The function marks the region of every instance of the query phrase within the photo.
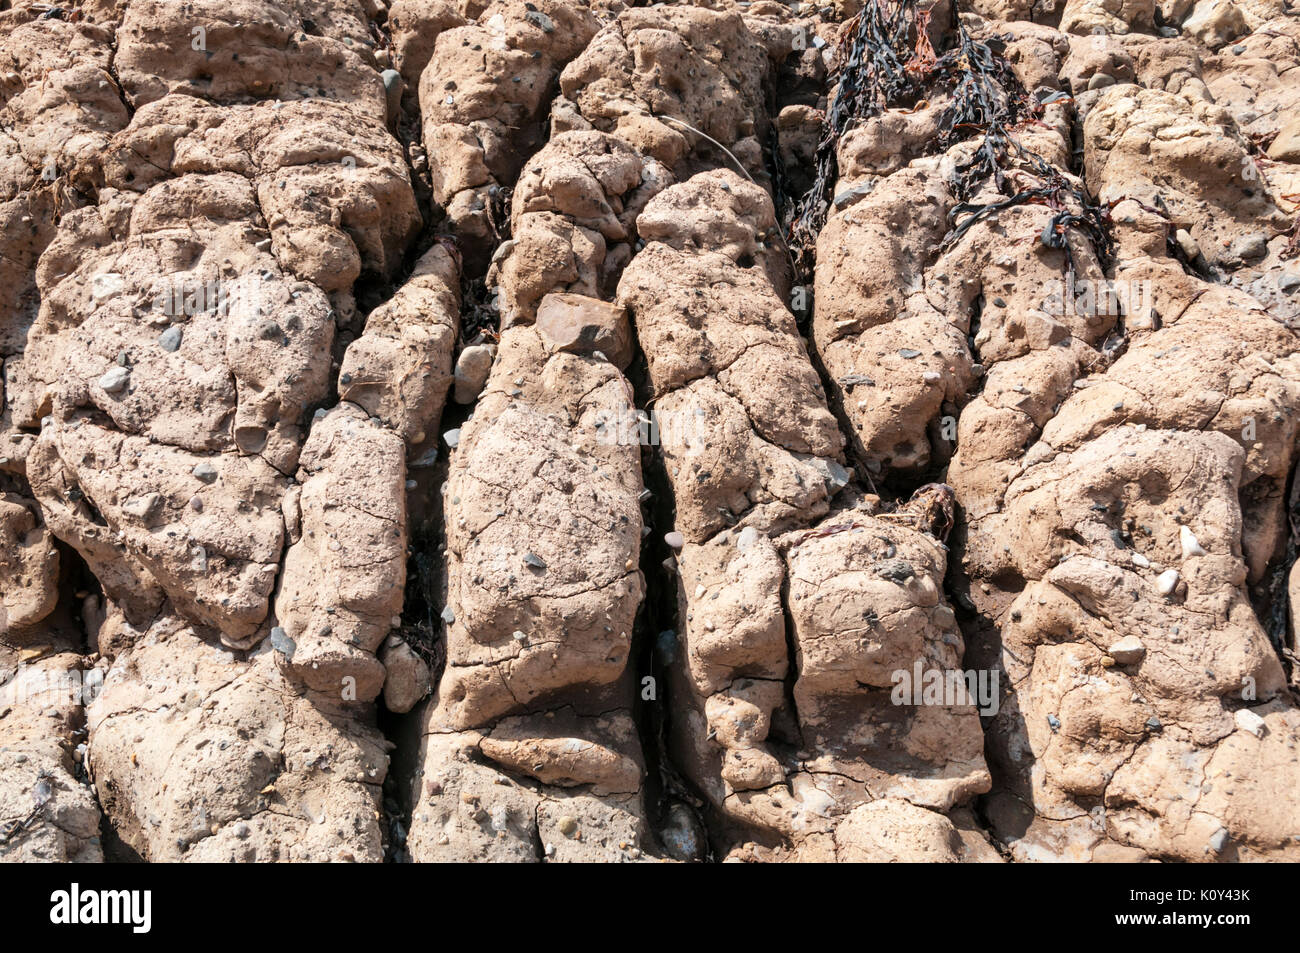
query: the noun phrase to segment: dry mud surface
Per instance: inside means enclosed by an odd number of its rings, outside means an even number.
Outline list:
[[[1300,388],[1300,6],[1295,0],[865,0],[632,4],[613,0],[0,0],[0,859],[11,861],[1275,861],[1300,859],[1299,493],[1294,478]]]

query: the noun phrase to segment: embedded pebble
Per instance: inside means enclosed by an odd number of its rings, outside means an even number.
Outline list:
[[[1156,584],[1157,591],[1163,596],[1169,597],[1175,590],[1180,578],[1179,571],[1170,569],[1163,572],[1157,577]]]
[[[1124,665],[1136,664],[1145,656],[1146,648],[1138,637],[1130,635],[1124,637],[1111,645],[1108,649],[1108,654],[1118,663]]]
[[[183,338],[183,329],[178,326],[171,326],[164,331],[158,338],[159,347],[166,352],[175,352],[180,348]]]
[[[126,388],[131,378],[131,370],[118,366],[111,369],[101,376],[97,385],[106,392],[114,395]]]
[[[1234,713],[1234,722],[1237,729],[1245,731],[1257,737],[1262,737],[1266,731],[1266,722],[1262,717],[1252,710],[1243,708]]]
[[[1180,527],[1180,540],[1182,551],[1182,557],[1185,560],[1194,556],[1203,556],[1208,554],[1201,546],[1192,530],[1188,526],[1184,525]]]

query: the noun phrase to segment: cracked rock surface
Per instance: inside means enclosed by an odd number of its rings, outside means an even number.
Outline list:
[[[0,19],[0,861],[776,862],[1275,861],[1300,859],[1297,415],[1300,410],[1300,11],[1295,0],[873,0],[827,4],[721,0],[635,5],[619,0],[9,0]]]

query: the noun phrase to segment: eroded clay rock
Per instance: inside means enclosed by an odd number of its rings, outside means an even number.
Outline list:
[[[849,479],[841,464],[843,441],[792,315],[779,298],[762,262],[751,255],[774,223],[770,199],[759,189],[728,170],[702,174],[665,191],[648,205],[637,226],[649,243],[623,274],[618,297],[633,317],[642,351],[646,354],[658,415],[677,431],[662,446],[677,503],[677,528],[691,541],[702,542],[723,528],[741,523],[767,529],[804,522],[825,512],[830,496]]]
[[[109,180],[117,187],[141,192],[170,174],[238,172],[255,186],[261,215],[272,239],[272,251],[286,271],[329,292],[348,290],[362,270],[391,276],[420,223],[406,163],[399,146],[386,132],[382,116],[342,102],[316,100],[231,107],[209,106],[188,96],[171,96],[138,110],[130,127],[114,141],[115,149],[107,161]]]
[[[3,77],[3,123],[29,168],[35,169],[47,184],[65,176],[80,185],[100,183],[98,164],[110,136],[127,125],[130,117],[113,74],[113,31],[111,25],[38,17],[33,9],[11,11],[0,27],[4,50],[0,55],[0,73]]]
[[[1186,229],[1207,261],[1224,267],[1232,263],[1233,246],[1245,237],[1264,230],[1264,243],[1283,218],[1248,158],[1246,147],[1228,111],[1211,104],[1196,102],[1162,91],[1116,87],[1106,91],[1086,119],[1085,160],[1088,180],[1103,202],[1126,196],[1154,207],[1157,193],[1166,205],[1174,228]]]
[[[605,357],[549,349],[539,327],[524,325],[505,330],[486,390],[456,442],[444,498],[447,517],[446,669],[424,719],[425,744],[416,784],[410,848],[416,860],[489,859],[521,861],[636,858],[650,843],[641,794],[644,766],[633,721],[629,660],[634,619],[645,588],[638,563],[641,534],[639,445],[619,440],[615,426],[634,417],[630,385]]]
[[[409,711],[428,694],[432,687],[431,674],[425,661],[399,636],[393,635],[387,639],[379,657],[385,669],[385,680],[383,688],[384,705],[389,711],[401,714]]]
[[[299,476],[301,491],[293,494],[288,525],[296,540],[287,550],[275,602],[275,615],[291,650],[276,647],[288,670],[318,693],[334,693],[346,701],[369,701],[376,697],[384,686],[385,672],[375,654],[388,633],[399,622],[404,595],[406,554],[405,449],[398,435],[378,425],[355,405],[344,403],[316,418],[302,455]]]
[[[1133,31],[1150,32],[1154,26],[1155,0],[1065,0],[1060,26],[1063,31],[1076,34],[1109,33],[1123,34]]]
[[[967,860],[971,851],[958,828],[944,815],[924,809],[902,799],[883,798],[855,808],[836,828],[836,861],[854,863],[955,863]],[[991,847],[979,853],[984,861],[990,860]]]
[[[266,615],[285,536],[280,503],[288,481],[258,456],[196,454],[111,430],[83,415],[42,431],[28,463],[32,486],[51,532],[77,549],[90,566],[109,597],[137,624],[145,624],[168,599],[186,616],[219,632],[232,645],[255,639]]]
[[[225,103],[258,99],[291,99],[313,95],[356,104],[364,114],[382,118],[386,112],[383,85],[373,59],[366,11],[358,0],[339,0],[327,3],[276,4],[265,0],[197,0],[186,7],[161,0],[132,0],[125,7],[117,32],[115,67],[124,91],[137,108],[173,92]]]
[[[364,332],[348,347],[339,371],[339,398],[355,404],[399,434],[409,447],[421,446],[435,436],[452,380],[452,358],[460,321],[459,267],[454,251],[439,243],[422,256],[411,275],[387,302],[374,309],[367,318]]]
[[[66,215],[37,272],[42,301],[19,375],[7,394],[15,424],[46,425],[32,488],[50,509],[57,534],[78,548],[134,622],[142,625],[166,597],[191,621],[217,629],[228,643],[244,645],[260,635],[285,536],[280,505],[304,438],[303,411],[326,394],[337,308],[350,308],[350,284],[363,267],[388,273],[419,220],[401,153],[379,125],[358,122],[347,106],[319,103],[218,108],[186,96],[168,96],[137,111],[134,124],[116,137],[103,164],[108,187],[99,205]],[[329,207],[312,196],[332,194]]]
[[[616,135],[638,151],[663,163],[680,179],[704,168],[731,164],[726,154],[719,154],[709,139],[721,144],[756,178],[764,175],[761,150],[767,119],[763,105],[762,82],[770,67],[766,44],[751,32],[738,9],[711,10],[691,5],[667,5],[655,8],[626,10],[600,31],[559,77],[562,96],[554,105],[553,132],[590,128]],[[692,157],[703,153],[703,163]]]
[[[321,861],[379,862],[383,856],[378,817],[380,790],[388,766],[384,740],[357,706],[339,702],[337,694],[314,697],[298,694],[280,673],[269,645],[249,658],[211,645],[175,620],[162,619],[146,631],[133,633],[130,646],[106,666],[102,691],[88,709],[91,767],[105,812],[123,840],[145,860],[218,862]]]
[[[861,805],[891,798],[943,813],[989,789],[975,692],[960,670],[962,640],[941,589],[946,557],[933,532],[943,533],[951,515],[951,490],[936,487],[897,512],[875,515],[870,500],[838,511],[815,526],[771,540],[752,529],[724,532],[703,546],[687,545],[681,555],[680,614],[687,628],[668,658],[674,698],[688,714],[674,721],[672,753],[732,829],[780,839],[802,860],[826,859],[826,851],[870,851],[870,838],[859,833],[852,818]],[[792,620],[793,658],[786,652],[786,616]],[[786,697],[785,679],[790,668],[795,672],[793,695]],[[944,814],[926,812],[938,826],[951,827]]]
[[[461,729],[477,727],[553,694],[616,683],[626,667],[633,619],[644,589],[637,561],[641,536],[639,447],[619,442],[597,422],[630,418],[634,413],[626,380],[610,362],[564,352],[548,355],[539,331],[525,325],[504,332],[491,378],[472,419],[461,429],[445,493],[448,532],[446,622],[449,656],[432,723]]]
[[[947,211],[954,203],[940,170],[920,167],[892,174],[860,201],[830,219],[819,237],[813,334],[821,361],[838,391],[837,398],[853,430],[856,451],[870,471],[878,473],[885,468],[918,469],[928,465],[933,451],[929,433],[946,401],[951,402],[970,385],[972,358],[965,339],[963,318],[952,323],[932,306],[924,293],[923,269],[936,253],[946,228]]]
[[[635,221],[647,202],[672,179],[663,165],[640,154],[620,139],[593,131],[560,133],[527,163],[517,185],[512,206],[512,238],[498,249],[488,276],[489,285],[499,286],[503,326],[533,321],[543,295],[562,291],[598,298],[611,295],[636,239]]]
[[[36,502],[9,492],[0,495],[0,635],[12,639],[17,635],[16,630],[31,627],[50,614],[58,600],[59,556],[51,535],[43,524]]]
[[[1300,83],[1294,73],[1295,66],[1300,64],[1300,50],[1296,46],[1296,38],[1300,36],[1300,26],[1293,17],[1272,20],[1267,28],[1239,38],[1232,46],[1220,50],[1217,56],[1207,58],[1205,81],[1215,102],[1232,113],[1242,131],[1248,135],[1269,136],[1279,132],[1300,104]]]
[[[1278,834],[1276,813],[1262,806],[1244,808],[1229,825],[1221,802],[1193,789],[1187,807],[1171,804],[1173,789],[1150,774],[1153,757],[1167,764],[1208,758],[1237,728],[1231,713],[1236,705],[1254,706],[1283,690],[1282,670],[1242,591],[1245,569],[1240,552],[1241,519],[1236,500],[1243,451],[1226,435],[1117,427],[1079,449],[1033,467],[1009,489],[1006,514],[996,520],[1008,556],[1031,582],[1012,604],[1003,629],[1004,663],[1016,691],[991,734],[998,757],[1024,779],[1037,813],[1051,820],[1070,817],[1070,798],[1098,797],[1122,819],[1112,822],[1103,810],[1103,829],[1113,840],[1160,855],[1204,860],[1211,836],[1224,825],[1231,839],[1254,851],[1291,850],[1289,839]],[[1071,526],[1075,544],[1058,535],[1032,556],[1011,526]],[[1145,647],[1140,660],[1124,662],[1108,653],[1116,637],[1132,637]],[[1052,495],[1052,517],[1033,513],[1043,492]],[[1198,621],[1210,604],[1217,623],[1211,628]],[[1288,758],[1268,771],[1291,772]],[[1196,548],[1185,545],[1183,527],[1189,527]],[[1184,513],[1198,515],[1180,526],[1175,518]],[[1157,485],[1167,486],[1170,497],[1162,500]],[[1132,525],[1132,548],[1122,535]],[[1171,571],[1174,587],[1161,584]]]
[[[620,862],[650,858],[656,849],[640,804],[641,794],[617,791],[639,782],[642,772],[634,726],[625,713],[580,715],[561,710],[529,719],[509,719],[489,736],[474,732],[426,735],[409,845],[416,861],[501,862]],[[533,778],[543,775],[548,785],[542,789]]]
[[[86,680],[82,656],[71,650],[17,654],[0,645],[0,759],[0,863],[63,862],[102,863],[100,839],[100,811],[93,792],[76,774],[85,749],[77,747],[78,732],[84,724],[83,704],[93,680]]]
[[[22,475],[33,437],[22,406],[23,382],[30,376],[24,352],[40,306],[35,264],[55,234],[57,215],[68,208],[68,197],[83,189],[93,190],[103,183],[100,162],[112,134],[127,125],[130,118],[111,70],[112,25],[40,16],[39,10],[23,6],[4,11],[0,24],[0,134],[0,363],[0,470]]]
[[[388,9],[387,25],[393,39],[393,66],[400,72],[405,87],[413,96],[417,94],[421,76],[433,53],[437,38],[443,31],[466,25],[465,15],[476,15],[485,4],[472,0],[395,0]]]
[[[545,138],[542,126],[558,71],[585,47],[599,25],[586,7],[554,0],[529,5],[520,0],[502,0],[482,12],[476,22],[441,32],[418,85],[425,147],[428,151],[435,199],[446,211],[472,274],[482,274],[496,236],[492,206],[502,187],[512,186],[523,164]]]

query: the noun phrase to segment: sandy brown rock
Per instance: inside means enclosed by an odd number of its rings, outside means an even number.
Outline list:
[[[385,669],[383,696],[385,706],[389,711],[400,714],[408,712],[430,692],[432,684],[429,666],[400,636],[390,635],[379,654],[379,658]]]
[[[16,630],[33,626],[51,613],[58,599],[59,555],[50,533],[43,524],[36,502],[11,493],[2,493],[0,497],[0,597],[0,635],[13,639]]]
[[[494,741],[478,732],[427,735],[422,752],[422,773],[417,777],[418,799],[413,810],[410,849],[416,861],[495,862],[620,862],[650,859],[656,849],[637,794],[605,791],[608,782],[616,789],[637,782],[643,770],[639,761],[608,746],[620,740],[636,748],[635,729],[627,715],[595,718],[551,712],[559,722],[546,717],[504,722],[500,732],[515,730],[527,741]],[[549,786],[541,789],[528,775],[543,774]],[[527,758],[541,757],[542,768],[533,768]],[[600,737],[612,729],[613,737]],[[505,772],[518,769],[517,777]]]
[[[837,512],[812,528],[790,533],[773,542],[751,530],[721,534],[704,547],[689,546],[682,552],[680,602],[687,629],[670,658],[675,697],[686,696],[688,716],[676,724],[672,752],[733,828],[780,838],[800,860],[823,859],[835,842],[859,860],[873,847],[856,827],[855,809],[884,797],[944,813],[990,787],[974,694],[959,671],[963,643],[941,591],[945,560],[939,543],[923,529],[921,496],[913,510],[876,516],[869,501]],[[786,655],[785,615],[791,619],[794,657]],[[941,827],[952,827],[942,813],[920,812]],[[784,683],[788,668],[795,672],[794,693],[787,698]],[[941,687],[921,692],[926,676]],[[924,850],[921,837],[911,849]]]
[[[499,287],[503,326],[533,321],[544,294],[566,292],[599,298],[612,294],[622,268],[632,255],[636,221],[647,201],[672,180],[661,163],[641,155],[620,139],[593,131],[560,133],[527,163],[516,186],[511,213],[512,238],[498,248],[488,275],[489,284]]]
[[[78,731],[84,723],[83,703],[96,689],[93,678],[87,680],[82,658],[74,651],[15,653],[0,645],[0,763],[0,863],[65,862],[102,863],[99,807],[91,789],[75,776]]]
[[[824,392],[790,313],[780,299],[757,253],[773,223],[771,202],[761,190],[731,172],[704,173],[665,191],[648,205],[637,226],[649,244],[630,264],[619,285],[619,299],[633,317],[642,351],[646,353],[657,412],[675,431],[662,449],[677,503],[677,528],[691,541],[701,542],[727,526],[741,523],[769,530],[824,514],[829,498],[848,478],[840,463],[843,439],[825,404]]]
[[[410,184],[396,148],[381,130],[353,123],[347,143],[337,125],[347,107],[327,104],[218,108],[173,95],[137,111],[135,124],[119,135],[105,163],[106,177],[124,190],[107,192],[102,204],[66,216],[37,273],[43,308],[29,340],[23,368],[43,365],[8,391],[15,422],[31,426],[45,415],[67,428],[48,428],[31,477],[36,494],[48,498],[61,534],[98,568],[109,591],[139,625],[156,611],[164,594],[193,621],[216,628],[232,644],[246,643],[264,620],[285,537],[279,505],[303,442],[303,411],[326,394],[336,311],[351,301],[347,289],[362,267],[386,272],[417,221]],[[301,254],[294,243],[313,230],[320,242]],[[327,210],[310,197],[322,189],[338,196]],[[170,240],[183,228],[186,242]]]
[[[23,413],[11,407],[29,372],[24,369],[28,335],[40,305],[35,278],[35,261],[54,237],[56,215],[76,194],[72,189],[95,188],[102,180],[100,160],[111,135],[128,124],[129,116],[111,71],[111,26],[39,17],[37,11],[21,6],[0,15],[0,135],[0,360],[0,470],[21,473],[33,436],[21,430]]]
[[[287,271],[330,292],[345,291],[362,271],[392,275],[420,223],[404,157],[373,112],[340,102],[319,100],[232,107],[212,107],[186,96],[172,96],[139,110],[107,161],[109,179],[119,188],[142,191],[168,174],[237,172],[255,185],[262,226],[270,231],[273,253]]]
[[[618,443],[597,424],[632,414],[626,381],[608,361],[561,352],[548,357],[537,329],[522,326],[505,332],[491,379],[472,420],[460,432],[445,493],[448,535],[447,604],[448,661],[433,722],[459,728],[475,727],[557,692],[608,685],[618,680],[627,662],[633,618],[644,587],[637,566],[641,522],[638,498],[642,488],[637,447]]]
[[[1113,840],[1160,855],[1205,860],[1219,826],[1245,851],[1291,850],[1288,837],[1279,836],[1273,809],[1244,799],[1230,818],[1222,801],[1194,791],[1185,810],[1153,765],[1212,758],[1234,731],[1233,709],[1256,707],[1283,689],[1282,670],[1241,590],[1246,571],[1238,549],[1241,527],[1235,492],[1243,451],[1225,435],[1151,431],[1122,426],[1099,437],[1083,449],[1031,468],[1008,492],[1008,510],[996,529],[1020,571],[1033,580],[1013,603],[1003,629],[1004,661],[1016,691],[991,734],[996,753],[1032,784],[1035,812],[1051,820],[1070,817],[1072,797],[1104,797],[1103,829]],[[1071,525],[1076,539],[1095,541],[1087,549],[1059,540],[1031,555],[1010,527],[1049,522],[1032,516],[1044,491],[1052,496],[1056,525]],[[1127,663],[1107,653],[1120,636],[1134,638],[1145,648],[1140,661]],[[1122,512],[1135,526],[1133,549],[1122,547],[1106,523]],[[1131,488],[1165,482],[1173,494],[1167,504],[1153,504],[1135,496]],[[1188,524],[1194,548],[1170,515],[1198,513]],[[1221,622],[1210,630],[1197,622],[1210,606]],[[1290,758],[1267,769],[1286,775]],[[1222,758],[1238,757],[1234,742]]]
[[[1155,0],[1065,0],[1060,25],[1062,30],[1075,34],[1106,33],[1127,33],[1131,31],[1150,31],[1154,25]]]
[[[941,814],[918,807],[905,800],[884,798],[857,808],[842,821],[836,832],[836,861],[852,863],[955,863],[978,858],[982,862],[996,862],[997,854],[984,844],[982,850],[977,842],[970,845],[950,820]]]
[[[401,75],[407,92],[413,100],[417,95],[421,76],[433,53],[437,38],[443,31],[466,25],[466,15],[477,15],[486,4],[477,0],[394,0],[388,10],[387,25],[393,39],[393,65]]]
[[[126,94],[136,108],[175,92],[219,102],[316,97],[354,103],[369,116],[384,117],[384,87],[374,67],[366,10],[358,0],[280,4],[262,0],[197,0],[186,7],[160,0],[132,0],[125,7],[117,32],[116,70]]]
[[[291,649],[276,648],[289,671],[318,693],[337,694],[345,701],[371,701],[383,689],[384,669],[375,656],[378,648],[399,619],[404,595],[406,550],[405,451],[399,436],[377,425],[354,405],[343,403],[329,412],[319,412],[303,451],[298,479],[301,489],[286,500],[286,522],[293,544],[287,549],[275,601],[275,615]]]
[[[84,416],[44,429],[28,463],[32,484],[51,531],[77,549],[95,573],[106,593],[136,624],[145,624],[169,598],[184,615],[219,632],[232,645],[254,638],[265,617],[278,570],[285,529],[279,506],[288,481],[259,457],[196,454],[104,428]]]
[[[1300,267],[1296,263],[1300,25],[1288,0],[975,0],[917,5],[939,56],[962,30],[990,46],[903,95],[869,84],[862,114],[826,140],[846,78],[844,32],[872,19],[870,0],[629,5],[612,0],[91,0],[57,8],[15,0],[0,15],[0,859],[190,860],[1096,862],[1297,859],[1294,529]],[[799,196],[815,186],[828,214],[815,248],[786,248]],[[968,81],[992,63],[993,98],[974,116]],[[900,44],[913,80],[929,62],[922,39]],[[68,687],[88,676],[108,680],[96,699]],[[394,741],[399,777],[381,792]]]
[[[500,188],[512,186],[524,162],[544,140],[542,127],[558,71],[584,48],[599,26],[586,6],[552,0],[527,6],[522,0],[501,0],[481,12],[476,22],[441,32],[420,78],[419,93],[424,143],[428,152],[435,200],[445,209],[472,272],[482,274],[498,232],[491,218]]]
[[[965,338],[962,316],[950,323],[924,296],[923,264],[937,253],[948,209],[953,203],[940,170],[921,167],[893,174],[865,198],[830,220],[820,235],[813,334],[820,359],[836,388],[837,399],[853,430],[855,449],[870,472],[880,473],[885,467],[912,470],[927,466],[933,453],[929,432],[945,406],[966,390],[971,381],[972,359]]]
[[[629,657],[634,620],[644,589],[637,558],[641,536],[639,449],[635,444],[620,443],[606,421],[627,420],[633,412],[628,383],[607,359],[561,351],[549,353],[539,329],[520,325],[503,332],[494,369],[473,418],[458,434],[444,497],[448,532],[446,609],[447,667],[425,718],[425,741],[410,846],[415,859],[617,859],[611,851],[641,844],[648,833],[639,794],[644,770],[630,716]],[[545,846],[540,857],[533,848],[539,838]]]
[[[146,860],[222,862],[246,861],[380,861],[382,857],[378,816],[379,791],[387,769],[385,742],[357,707],[339,703],[336,697],[298,695],[279,672],[268,645],[249,658],[211,645],[174,620],[163,620],[131,637],[132,645],[106,666],[102,692],[89,708],[90,764],[105,811],[123,840]]]
[[[391,298],[369,313],[363,334],[348,347],[340,367],[338,393],[341,399],[355,404],[393,430],[412,448],[428,443],[435,437],[452,379],[452,358],[460,321],[459,268],[455,253],[440,243],[424,254],[411,274]]]
[[[1154,206],[1157,191],[1169,209],[1172,227],[1186,229],[1207,261],[1223,267],[1241,261],[1241,239],[1262,230],[1265,244],[1284,220],[1247,157],[1246,147],[1230,115],[1224,109],[1158,91],[1117,87],[1106,91],[1087,118],[1085,155],[1087,178],[1104,202],[1125,196]]]
[[[731,163],[701,133],[728,149],[752,175],[763,176],[761,145],[767,121],[762,105],[761,83],[770,66],[766,44],[752,33],[738,10],[712,10],[690,5],[668,5],[651,9],[628,9],[600,31],[559,77],[562,96],[555,104],[552,125],[553,133],[577,129],[594,129],[616,135],[638,151],[663,163],[681,180],[697,170]],[[697,152],[710,156],[702,164],[691,159]]]
[[[1219,51],[1217,56],[1207,57],[1206,84],[1216,103],[1231,111],[1244,133],[1271,136],[1285,126],[1300,102],[1300,83],[1294,73],[1295,66],[1300,63],[1300,54],[1295,41],[1300,35],[1300,26],[1293,17],[1280,17],[1268,22],[1267,28],[1239,38],[1231,47]]]

